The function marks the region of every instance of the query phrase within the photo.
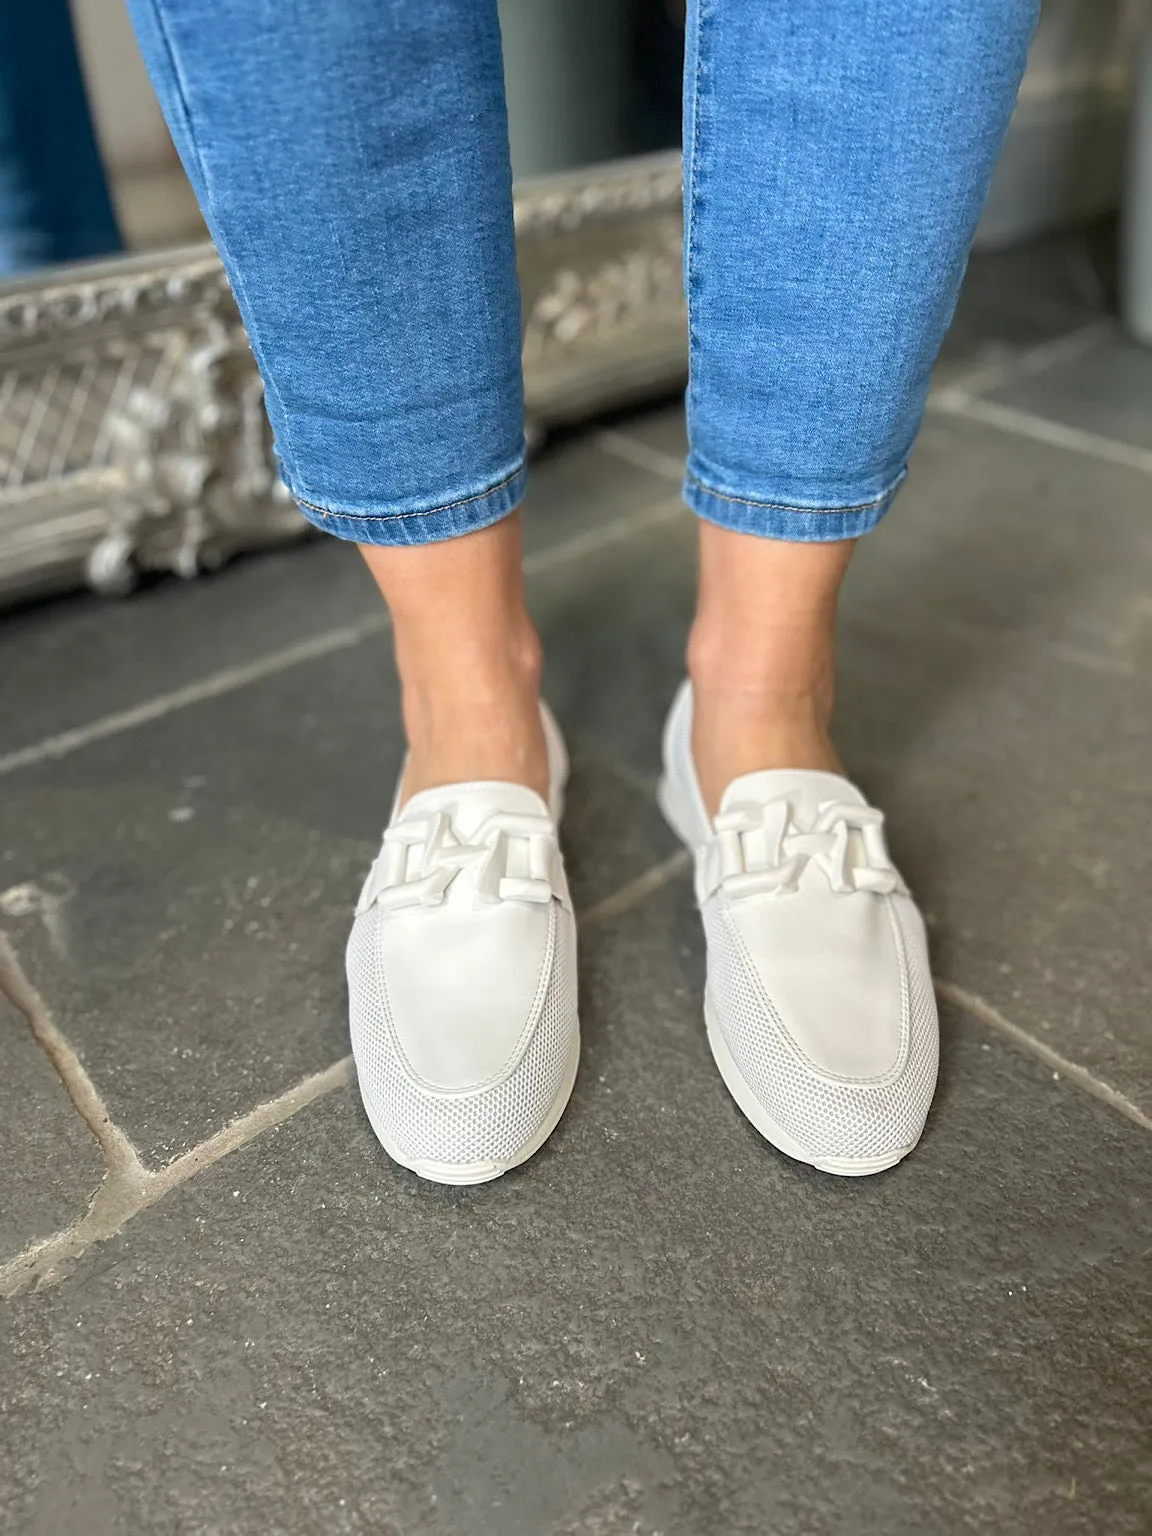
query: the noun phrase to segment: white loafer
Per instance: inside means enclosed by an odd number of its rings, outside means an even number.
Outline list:
[[[673,829],[696,854],[695,888],[708,946],[705,1014],[709,1043],[721,1075],[741,1110],[764,1137],[784,1153],[833,1174],[863,1176],[890,1167],[911,1151],[920,1137],[935,1088],[938,1060],[938,1023],[923,920],[886,852],[880,814],[848,780],[830,772],[775,770],[743,774],[729,785],[714,823],[703,805],[691,751],[692,688],[686,682],[676,697],[665,729],[660,804]]]
[[[569,1099],[579,1062],[575,922],[557,837],[568,763],[560,731],[547,709],[542,711],[550,765],[550,805],[525,786],[501,782],[460,783],[419,792],[394,814],[360,897],[347,952],[351,1038],[363,1103],[377,1137],[394,1160],[429,1180],[466,1185],[495,1178],[529,1158],[552,1133]]]

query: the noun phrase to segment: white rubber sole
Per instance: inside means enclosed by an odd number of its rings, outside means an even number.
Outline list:
[[[708,1043],[721,1078],[740,1110],[763,1138],[785,1155],[830,1174],[843,1177],[861,1177],[880,1172],[895,1165],[912,1151],[916,1142],[880,1157],[868,1159],[844,1159],[827,1157],[804,1148],[769,1115],[741,1073],[724,1040],[706,996],[704,1012]],[[668,824],[691,852],[695,846],[691,831],[692,818],[676,786],[663,774],[657,788],[657,802]]]
[[[379,1142],[392,1160],[430,1182],[453,1186],[467,1186],[492,1181],[528,1160],[543,1146],[557,1126],[568,1104],[577,1075],[580,1051],[578,1033],[569,1065],[548,1115],[537,1132],[508,1159],[480,1161],[459,1164],[412,1158],[400,1152],[390,1141],[368,1103],[361,1095],[367,1117]]]

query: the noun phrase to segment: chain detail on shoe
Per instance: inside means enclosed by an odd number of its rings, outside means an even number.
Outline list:
[[[701,903],[722,888],[727,898],[735,900],[766,894],[795,894],[807,865],[812,864],[821,871],[835,894],[904,892],[905,888],[886,851],[882,833],[883,813],[869,806],[834,801],[822,805],[813,825],[807,830],[796,825],[791,804],[784,798],[763,803],[753,802],[734,806],[714,818],[715,836],[697,853],[697,895]]]
[[[440,906],[454,881],[467,871],[476,897],[483,902],[512,901],[547,905],[561,888],[557,873],[559,851],[552,822],[545,816],[496,812],[485,819],[466,842],[459,836],[448,813],[440,811],[425,817],[396,823],[385,831],[382,849],[370,872],[356,908],[358,915],[375,905],[388,912],[416,906]]]

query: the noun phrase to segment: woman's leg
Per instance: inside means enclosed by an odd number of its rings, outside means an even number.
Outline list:
[[[696,696],[695,747],[705,798],[714,811],[727,782],[748,767],[834,767],[828,734],[835,597],[853,539],[878,523],[898,488],[921,417],[932,366],[952,313],[973,233],[1017,91],[1038,6],[1035,0],[803,0],[776,6],[753,0],[691,0],[685,85],[686,271],[692,345],[686,499],[702,518],[700,601],[688,659]]]
[[[506,519],[522,496],[525,471],[518,295],[500,39],[494,0],[345,0],[340,5],[257,4],[250,0],[129,0],[138,36],[176,142],[233,285],[262,374],[284,478],[306,515],[322,529],[360,543],[392,612],[412,755],[405,791],[454,780],[496,776],[543,788],[547,770],[537,704],[538,646],[522,604],[518,523]]]
[[[397,665],[402,682],[405,729],[410,749],[404,784],[405,797],[433,785],[497,778],[527,785],[547,800],[548,768],[539,708],[541,647],[523,600],[520,515],[515,514],[490,527],[442,544],[412,548],[363,546],[363,553],[393,616]]]
[[[714,813],[729,782],[739,775],[759,769],[788,768],[842,770],[829,734],[833,701],[835,616],[839,588],[853,548],[852,541],[793,543],[737,532],[702,521],[699,530],[699,584],[696,614],[689,645],[688,670],[694,686],[693,749],[705,802]]]
[[[935,1084],[939,1036],[922,919],[887,855],[879,815],[840,771],[830,740],[836,597],[854,539],[876,525],[896,493],[924,406],[930,371],[954,305],[968,249],[1021,76],[1036,0],[691,0],[686,88],[686,272],[691,344],[686,498],[700,516],[701,588],[687,656],[691,686],[681,690],[666,727],[663,807],[692,848],[708,953],[705,1013],[718,1070],[745,1115],[778,1148],[834,1174],[867,1174],[897,1163],[920,1138]]]
[[[489,1180],[533,1154],[555,1126],[571,1090],[578,1057],[574,919],[555,832],[564,772],[563,744],[538,704],[539,647],[523,604],[517,507],[524,481],[519,311],[497,0],[130,0],[169,121],[233,284],[262,373],[285,478],[307,515],[322,528],[360,544],[392,613],[411,751],[400,805],[361,893],[347,953],[351,1034],[360,1091],[372,1127],[393,1158],[426,1177],[453,1184]]]

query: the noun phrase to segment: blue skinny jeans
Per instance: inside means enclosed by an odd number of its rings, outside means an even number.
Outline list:
[[[525,483],[520,323],[497,0],[129,0],[135,25],[166,115],[236,294],[261,371],[285,481],[307,517],[334,535],[372,544],[420,544],[462,535],[499,520],[519,503]],[[859,536],[879,522],[900,484],[922,414],[931,369],[953,309],[976,223],[1018,89],[1039,0],[689,0],[684,99],[686,282],[690,321],[689,452],[683,494],[698,515],[730,529],[784,540],[819,541]]]

